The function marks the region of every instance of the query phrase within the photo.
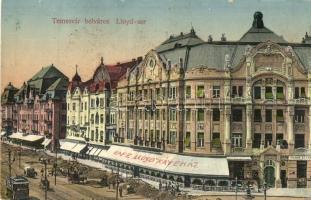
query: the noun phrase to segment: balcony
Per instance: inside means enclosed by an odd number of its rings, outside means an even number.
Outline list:
[[[310,99],[306,98],[300,98],[296,99],[290,100],[289,104],[290,103],[298,105],[307,105],[311,103]]]
[[[232,146],[230,155],[236,155],[234,156],[241,155],[249,155],[250,153],[251,152],[247,152],[245,148],[241,147],[233,147]]]
[[[124,143],[124,138],[122,137],[114,137],[114,142],[117,143]]]
[[[246,102],[246,98],[245,97],[241,97],[235,96],[237,97],[232,97],[231,99],[231,103],[234,104],[244,104]]]

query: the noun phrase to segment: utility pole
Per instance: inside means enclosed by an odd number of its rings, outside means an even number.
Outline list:
[[[19,168],[21,168],[21,147],[18,152],[19,160]]]
[[[58,139],[54,138],[54,144],[55,156],[54,171],[54,177],[55,179],[54,182],[56,186],[56,177],[57,163],[57,140]]]
[[[9,159],[8,163],[9,167],[9,177],[11,177],[12,176],[11,171],[12,170],[11,167],[12,162],[11,161],[11,149],[9,149],[8,152]]]
[[[118,196],[119,184],[119,163],[116,165],[118,166],[117,169],[117,180],[116,193],[116,200],[118,200]]]
[[[44,162],[45,170],[45,200],[47,200],[47,184],[48,186],[47,181],[47,162],[45,158]]]

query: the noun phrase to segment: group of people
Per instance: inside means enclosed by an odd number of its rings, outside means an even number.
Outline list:
[[[159,182],[159,191],[165,190],[163,191],[170,191],[174,196],[176,192],[180,192],[179,185],[180,184],[175,183],[171,181],[167,183],[166,181],[164,186],[163,187],[162,182]]]

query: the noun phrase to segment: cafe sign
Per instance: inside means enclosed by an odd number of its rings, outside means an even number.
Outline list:
[[[311,151],[308,149],[302,148],[298,148],[297,150],[296,148],[292,155],[289,156],[289,160],[311,160]]]

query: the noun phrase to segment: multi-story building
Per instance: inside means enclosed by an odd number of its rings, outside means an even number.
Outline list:
[[[14,100],[14,94],[19,90],[13,86],[11,82],[4,88],[4,90],[1,97],[1,109],[2,121],[1,127],[3,135],[14,132],[13,131],[13,116],[15,111]]]
[[[10,137],[19,140],[23,140],[22,135],[39,135],[44,136],[52,141],[52,150],[59,138],[65,138],[66,130],[66,105],[65,98],[68,82],[68,78],[53,65],[44,67],[21,87],[17,92],[14,92],[14,100],[10,99],[12,103],[13,135]],[[27,143],[32,141],[27,139]]]
[[[117,143],[143,149],[193,155],[210,156],[227,156],[231,178],[247,179],[251,181],[257,181],[262,184],[264,180],[271,187],[311,187],[311,100],[311,38],[306,34],[301,43],[291,43],[264,26],[262,13],[256,11],[251,28],[237,41],[228,41],[223,33],[220,41],[216,41],[210,36],[206,42],[198,37],[192,27],[191,33],[171,36],[159,46],[148,52],[142,62],[131,70],[118,84],[117,93],[119,111],[117,117]],[[218,163],[213,163],[216,168]]]
[[[84,82],[83,83],[77,71],[69,84],[66,97],[67,107],[67,139],[73,139],[84,140],[89,143],[102,145],[111,144],[115,136],[116,122],[115,116],[116,109],[114,105],[115,103],[116,86],[119,79],[123,75],[141,59],[133,60],[129,62],[119,63],[115,65],[105,65],[103,62],[103,58],[101,58],[101,63],[96,69],[91,79]]]

